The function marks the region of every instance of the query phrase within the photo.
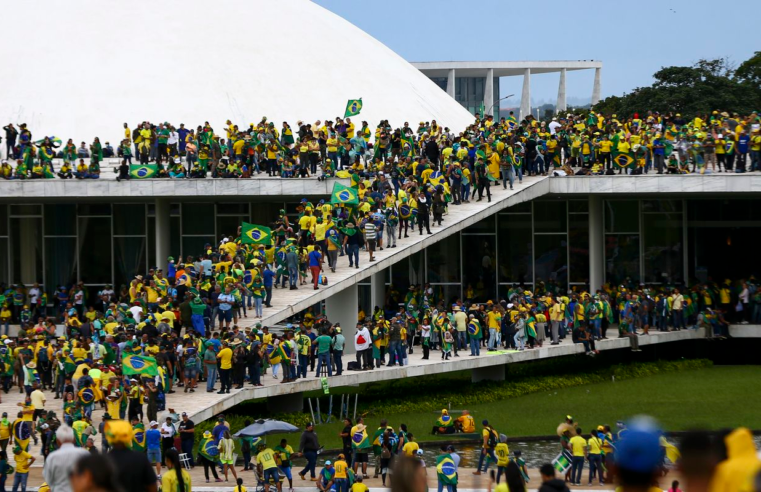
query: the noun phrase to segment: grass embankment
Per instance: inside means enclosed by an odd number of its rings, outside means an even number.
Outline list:
[[[650,415],[658,419],[664,429],[674,431],[696,428],[720,429],[726,427],[746,426],[752,429],[761,429],[761,412],[756,411],[761,405],[761,392],[757,389],[761,368],[757,366],[717,366],[710,368],[663,374],[643,378],[583,385],[557,390],[540,392],[496,402],[471,404],[465,407],[472,413],[480,427],[480,420],[488,419],[495,428],[511,437],[555,434],[556,427],[566,414],[571,414],[585,431],[600,424],[614,425],[616,421],[640,414]],[[452,436],[434,436],[429,433],[438,414],[429,411],[368,416],[365,423],[372,429],[376,428],[380,419],[385,418],[395,427],[404,422],[419,441],[432,441],[452,438]],[[327,449],[341,448],[339,433],[343,424],[337,422],[316,426],[320,441]],[[282,436],[297,445],[299,435],[269,436],[267,440],[275,444]],[[453,408],[453,415],[457,416],[463,408]],[[416,394],[409,394],[410,401],[415,402]],[[334,404],[341,400],[337,395]]]

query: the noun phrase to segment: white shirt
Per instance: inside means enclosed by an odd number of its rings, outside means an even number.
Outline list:
[[[424,338],[428,338],[430,337],[431,329],[430,325],[421,325],[421,336]]]
[[[556,133],[556,129],[562,126],[561,125],[561,124],[556,121],[552,121],[548,126],[550,130],[551,135],[557,134]]]
[[[142,313],[142,307],[138,306],[132,306],[129,310],[133,315],[134,319],[139,323],[141,321]]]
[[[173,145],[179,142],[179,136],[178,132],[174,131],[172,133],[171,131],[167,141],[168,145]]]
[[[40,290],[37,288],[33,287],[33,288],[29,290],[30,302],[30,304],[37,304],[40,294]]]
[[[173,425],[169,424],[169,426],[165,421],[160,428],[161,437],[164,438],[170,438],[174,436],[176,432],[176,431]]]
[[[78,305],[84,304],[83,303],[84,294],[82,290],[79,290],[75,293],[74,298],[74,303]]]

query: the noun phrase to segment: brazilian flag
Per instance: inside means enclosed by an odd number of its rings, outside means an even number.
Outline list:
[[[356,450],[357,449],[365,449],[371,447],[367,433],[366,429],[364,427],[361,431],[355,426],[352,430],[352,448]]]
[[[30,420],[15,420],[12,425],[12,431],[15,442],[22,450],[26,451],[28,448],[29,441],[32,436],[32,430],[33,422]]]
[[[134,179],[146,179],[155,177],[158,172],[158,166],[155,164],[130,164],[130,176]]]
[[[142,423],[137,423],[133,428],[133,432],[132,451],[145,452],[146,448],[146,441],[145,428]]]
[[[457,467],[449,454],[445,454],[436,457],[436,469],[439,482],[445,485],[457,485]]]
[[[358,205],[359,203],[358,195],[354,189],[336,182],[333,189],[331,200],[331,204],[335,205],[339,204],[346,205]]]
[[[202,438],[199,444],[198,450],[198,454],[202,456],[212,462],[218,461],[219,457],[219,451],[216,443],[213,438]]]
[[[243,221],[241,229],[241,244],[259,244],[270,245],[272,242],[272,236],[270,228],[244,222]]]
[[[56,176],[54,172],[52,171],[51,167],[46,165],[43,172],[44,174],[44,178],[49,179],[55,178]]]
[[[475,320],[470,321],[467,328],[469,334],[471,338],[478,339],[482,337],[481,333],[481,329],[479,321],[474,319]]]
[[[129,355],[123,358],[123,375],[137,375],[154,377],[158,375],[158,366],[155,358],[147,356],[134,355]]]
[[[345,112],[345,117],[349,117],[358,115],[362,109],[363,104],[361,98],[359,99],[352,99],[348,100]]]
[[[93,403],[95,399],[94,390],[90,387],[86,387],[81,389],[78,393],[79,402],[84,405],[89,405]]]
[[[635,162],[634,158],[628,153],[619,153],[614,159],[614,164],[621,169],[634,168]]]

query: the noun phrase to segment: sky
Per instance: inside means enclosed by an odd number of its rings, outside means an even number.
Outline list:
[[[602,60],[602,96],[619,95],[653,82],[652,74],[665,66],[690,65],[700,59],[726,57],[739,64],[761,48],[758,25],[761,14],[761,0],[737,0],[727,3],[702,0],[641,0],[633,4],[619,0],[547,0],[543,2],[502,0],[391,0],[313,0],[318,4],[345,18],[386,45],[408,61],[449,61]],[[569,105],[578,99],[588,102],[592,91],[594,70],[584,70],[567,73],[567,94]],[[555,73],[531,76],[532,105],[556,101],[559,75]],[[500,95],[521,94],[522,77],[508,77],[500,80]],[[507,99],[502,107],[515,105],[518,99]]]

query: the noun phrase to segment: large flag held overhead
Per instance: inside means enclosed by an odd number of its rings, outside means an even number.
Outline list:
[[[155,358],[146,356],[136,355],[128,355],[123,358],[123,375],[137,375],[154,377],[158,375],[158,366]]]
[[[156,177],[158,170],[158,166],[155,164],[130,164],[130,176],[134,179],[144,179]]]
[[[259,244],[270,245],[272,241],[271,229],[267,227],[243,222],[241,228],[241,242],[244,244]]]
[[[331,200],[331,204],[358,205],[359,201],[356,190],[336,182],[333,189]]]
[[[354,116],[359,114],[363,105],[361,97],[360,99],[352,99],[348,100],[345,112],[345,117],[349,117]]]

